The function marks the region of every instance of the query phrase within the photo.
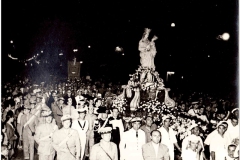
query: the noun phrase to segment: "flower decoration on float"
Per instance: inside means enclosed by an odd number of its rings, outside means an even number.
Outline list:
[[[198,125],[202,131],[205,131],[206,129],[206,125],[203,124],[205,123],[199,123],[200,121],[196,117],[184,116],[178,116],[173,115],[174,111],[178,110],[177,109],[176,107],[170,108],[168,108],[162,101],[162,103],[157,100],[150,100],[148,101],[144,101],[140,102],[140,104],[137,110],[141,110],[147,114],[155,115],[154,120],[155,122],[158,121],[158,127],[159,127],[164,124],[163,123],[161,117],[166,116],[172,117],[171,118],[171,126],[170,126],[174,131],[175,133],[181,140],[188,136],[190,133],[189,127],[194,124],[198,124]],[[202,133],[201,136],[204,136]]]

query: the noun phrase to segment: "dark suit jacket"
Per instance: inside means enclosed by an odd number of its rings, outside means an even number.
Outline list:
[[[169,160],[169,151],[167,147],[167,146],[164,145],[160,143],[159,142],[159,146],[157,156],[156,155],[152,142],[151,142],[144,144],[142,147],[142,151],[144,160]]]
[[[13,144],[13,141],[17,139],[17,137],[15,135],[15,130],[10,124],[6,123],[6,132],[8,140],[10,144]]]
[[[52,108],[53,116],[59,129],[62,127],[61,117],[63,116],[63,113],[61,109],[60,110],[60,105],[59,107],[57,103],[52,103],[52,107],[51,105]]]

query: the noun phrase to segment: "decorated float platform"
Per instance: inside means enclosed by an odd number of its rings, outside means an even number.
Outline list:
[[[139,42],[138,50],[140,51],[140,61],[141,65],[138,68],[135,73],[129,75],[129,79],[128,84],[122,86],[123,92],[113,100],[113,107],[118,107],[121,113],[122,111],[127,118],[129,114],[130,115],[136,115],[137,113],[141,113],[140,117],[145,115],[143,114],[155,114],[160,115],[167,111],[171,113],[175,106],[175,102],[169,96],[170,88],[165,88],[164,82],[157,71],[155,69],[154,58],[157,53],[154,40],[157,40],[157,36],[153,36],[150,42],[148,38],[151,29],[145,28],[142,38]]]

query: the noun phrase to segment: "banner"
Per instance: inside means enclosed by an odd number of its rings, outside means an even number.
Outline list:
[[[76,79],[74,78],[79,79],[80,79],[80,64],[81,66],[80,62],[68,61],[68,78],[71,79]]]

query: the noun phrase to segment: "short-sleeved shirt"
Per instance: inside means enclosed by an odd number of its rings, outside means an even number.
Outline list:
[[[215,159],[218,160],[224,160],[224,158],[227,154],[227,148],[229,143],[229,139],[225,134],[223,137],[219,134],[215,134],[211,139],[210,144],[210,152],[213,152],[211,151],[215,152]]]
[[[236,138],[239,138],[239,124],[235,126],[232,125],[231,119],[229,119],[228,121],[227,119],[228,127],[228,128],[226,132],[230,135],[230,137],[231,141]]]
[[[168,133],[167,130],[163,127],[162,126],[159,130],[161,133],[162,138],[161,139],[161,143],[165,145],[169,148],[170,151],[173,151],[174,149],[174,143],[177,143],[177,141],[176,137],[172,128],[169,128],[169,129]]]

